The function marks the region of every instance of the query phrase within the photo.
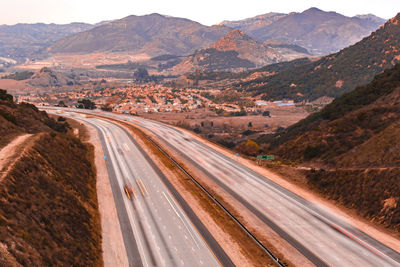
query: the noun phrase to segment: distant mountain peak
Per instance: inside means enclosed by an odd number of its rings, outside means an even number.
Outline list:
[[[303,13],[326,13],[326,12],[320,9],[315,7],[312,7],[302,12]]]
[[[382,24],[384,24],[386,21],[386,19],[381,18],[373,14],[360,14],[362,15],[357,15],[353,17],[356,18],[360,18],[358,19],[368,20],[372,22],[376,22]]]
[[[398,13],[395,17],[389,20],[390,23],[396,25],[398,25],[400,21],[400,13]]]
[[[254,43],[258,42],[249,36],[245,34],[241,31],[238,29],[234,29],[234,30],[224,36],[211,46],[211,48],[215,48],[215,49],[223,51],[234,50],[241,46],[246,45],[250,42]]]
[[[242,70],[266,65],[298,58],[303,58],[308,56],[308,52],[303,48],[297,46],[284,43],[274,44],[265,44],[254,39],[238,29],[234,29],[225,35],[212,45],[207,48],[197,51],[192,55],[188,56],[184,61],[174,67],[173,72],[180,73],[190,72],[196,70],[221,70],[242,71]]]
[[[260,81],[254,81],[255,87],[247,85],[246,90],[251,91],[257,87],[257,94],[265,94],[267,98],[274,99],[288,98],[314,100],[322,96],[336,97],[352,90],[359,85],[367,83],[377,74],[388,68],[392,68],[395,64],[400,63],[400,14],[389,21],[383,26],[358,42],[336,53],[325,56],[309,64],[292,68],[262,80],[262,83],[267,85],[260,87]],[[291,88],[290,84],[296,84],[296,87]]]
[[[148,14],[148,16],[158,16],[165,17],[167,16],[157,13],[150,13],[152,14]]]

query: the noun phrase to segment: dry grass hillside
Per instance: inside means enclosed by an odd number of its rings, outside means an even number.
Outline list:
[[[92,148],[81,143],[77,138],[63,134],[58,134],[52,133],[41,133],[35,145],[21,157],[8,174],[0,183],[0,266],[102,266],[101,249],[100,220],[97,205],[96,184],[95,175],[90,159]]]
[[[11,95],[7,94],[5,90],[0,90],[0,149],[7,144],[18,135],[29,133],[33,133],[28,146],[18,149],[18,153],[0,181],[0,266],[102,266],[100,219],[97,203],[96,182],[93,161],[93,147],[83,143],[71,134],[67,123],[57,121],[30,104],[15,104]]]
[[[13,102],[13,97],[7,93],[7,91],[0,89],[0,149],[16,136],[25,133],[38,133],[44,131],[49,131],[53,130],[61,132],[66,132],[68,127],[66,123],[56,121],[48,116],[46,112],[40,111],[33,105],[25,103],[17,104]]]

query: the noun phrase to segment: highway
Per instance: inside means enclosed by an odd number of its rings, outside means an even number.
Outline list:
[[[257,173],[245,166],[196,140],[191,134],[181,131],[167,125],[137,117],[109,113],[97,111],[88,111],[91,113],[118,119],[129,121],[150,131],[172,149],[178,153],[215,183],[256,217],[271,228],[317,266],[400,266],[400,254],[359,230],[333,211],[323,206],[315,204],[286,189],[267,178]]]
[[[337,215],[326,209],[317,206],[291,192],[234,160],[220,153],[196,140],[186,133],[162,124],[138,118],[130,118],[130,120],[151,131],[188,161],[195,166],[261,220],[268,225],[297,249],[312,262],[317,266],[400,266],[400,254],[382,244],[350,225]]]
[[[126,250],[130,266],[221,266],[233,266],[231,261],[206,229],[180,196],[166,180],[163,174],[131,136],[121,127],[109,121],[93,117],[89,118],[84,115],[69,113],[64,113],[63,116],[70,117],[80,120],[93,126],[97,129],[102,145],[107,168]],[[127,184],[128,194],[124,191]]]

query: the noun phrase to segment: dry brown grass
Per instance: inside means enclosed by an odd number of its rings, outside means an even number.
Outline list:
[[[38,140],[19,160],[1,183],[0,194],[0,239],[10,255],[9,259],[15,258],[16,262],[24,266],[102,266],[101,250],[100,219],[97,207],[96,182],[92,161],[93,153],[93,147],[81,143],[77,138],[63,134],[52,133],[40,133]]]
[[[8,144],[15,138],[21,134],[20,132],[13,132],[11,133],[6,136],[2,136],[0,140],[0,149],[4,147]]]
[[[76,120],[70,118],[64,117],[61,115],[56,115],[52,114],[48,116],[56,119],[57,120],[59,116],[67,120],[65,121],[70,125],[71,129],[69,129],[69,133],[72,134],[74,134],[74,129],[77,129],[78,131],[78,136],[81,141],[86,142],[90,139],[90,136],[88,130],[84,124]]]
[[[400,231],[400,209],[398,208],[400,203],[400,184],[399,182],[400,168],[393,168],[389,169],[380,169],[340,170],[328,171],[320,170],[307,172],[307,177],[309,180],[309,185],[315,190],[319,192],[326,197],[333,200],[346,207],[354,210],[360,215],[376,223],[392,229],[398,232]],[[392,201],[391,205],[387,204]]]

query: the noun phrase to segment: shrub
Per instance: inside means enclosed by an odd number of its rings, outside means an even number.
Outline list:
[[[6,90],[0,89],[0,100],[11,102],[13,102],[13,96],[9,94],[8,94]]]
[[[249,139],[245,142],[243,142],[238,145],[237,149],[242,153],[247,155],[254,156],[258,153],[260,149],[258,145],[255,141]]]
[[[270,117],[270,111],[264,111],[262,114],[262,116],[266,116]]]
[[[318,156],[322,154],[323,152],[322,146],[320,145],[308,145],[304,151],[303,154],[305,159],[309,160]]]
[[[15,116],[8,112],[4,110],[0,110],[0,116],[1,116],[7,120],[8,121],[16,125],[17,125],[17,122]]]

